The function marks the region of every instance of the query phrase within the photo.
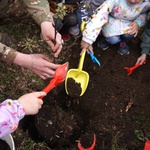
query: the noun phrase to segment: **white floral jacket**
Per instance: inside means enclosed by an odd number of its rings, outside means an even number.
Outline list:
[[[140,27],[144,25],[146,20],[147,12],[150,8],[150,1],[148,0],[144,0],[141,2],[137,4],[134,4],[132,5],[127,2],[127,0],[106,0],[102,5],[95,10],[92,16],[88,21],[82,34],[82,40],[90,44],[91,44],[95,41],[101,30],[102,30],[103,34],[105,37],[109,37],[117,35],[121,35],[126,33],[126,30],[130,27],[128,26],[131,22],[136,21],[139,26]]]

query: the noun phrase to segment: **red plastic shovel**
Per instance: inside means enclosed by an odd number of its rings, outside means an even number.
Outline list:
[[[55,72],[54,77],[49,83],[42,91],[46,92],[47,93],[56,86],[61,83],[65,80],[69,65],[69,63],[67,62],[63,64],[57,68]],[[40,97],[41,99],[44,97]]]
[[[81,150],[94,150],[96,143],[96,135],[94,133],[94,138],[92,146],[88,148],[83,148],[80,142],[79,140],[78,142],[78,149]]]
[[[150,150],[150,141],[147,141],[145,144],[144,150]]]
[[[142,130],[143,136],[143,140],[147,142],[145,142],[144,150],[150,150],[150,142],[147,135],[145,130],[143,128]]]
[[[132,74],[132,71],[139,67],[140,66],[142,65],[139,63],[135,65],[134,66],[129,68],[130,67],[124,67],[124,70],[125,68],[128,72],[127,76],[128,74],[128,76]],[[146,61],[145,60],[145,62],[146,62]]]

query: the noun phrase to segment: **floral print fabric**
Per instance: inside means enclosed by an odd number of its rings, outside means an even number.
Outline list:
[[[23,106],[16,100],[6,99],[8,100],[6,100],[0,104],[0,137],[2,137],[8,134],[13,132],[17,129],[19,121],[24,117],[25,113]]]
[[[95,41],[101,30],[102,30],[103,34],[105,37],[109,37],[119,35],[125,34],[128,32],[125,30],[129,29],[129,24],[134,21],[139,25],[139,27],[143,26],[145,23],[147,12],[150,8],[150,1],[148,0],[143,1],[137,4],[134,4],[132,5],[127,2],[127,0],[106,0],[102,5],[95,10],[92,16],[85,27],[85,29],[82,34],[83,34],[83,36],[82,40],[90,44],[91,44]]]

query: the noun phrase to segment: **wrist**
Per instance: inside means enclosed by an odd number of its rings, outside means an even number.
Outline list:
[[[53,23],[48,21],[45,21],[41,23],[41,29],[44,28],[46,27],[44,26],[48,26],[49,28],[53,28]]]
[[[31,69],[32,66],[33,68],[32,56],[28,55],[30,54],[25,54],[18,52],[15,59],[14,59],[13,63],[17,65],[22,67]]]
[[[24,107],[20,102],[19,100],[13,100],[13,101],[16,105],[18,109],[18,116],[20,120],[25,116],[25,111]]]

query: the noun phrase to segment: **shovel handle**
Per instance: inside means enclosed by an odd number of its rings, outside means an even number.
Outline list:
[[[46,94],[52,89],[56,86],[56,84],[55,86],[56,80],[54,79],[52,79],[49,83],[42,91],[46,93]],[[42,97],[38,97],[41,99],[43,99],[44,96],[40,96]]]
[[[78,69],[80,72],[82,70],[83,66],[83,64],[86,52],[86,50],[85,48],[80,58]]]
[[[134,70],[140,66],[142,65],[139,63],[129,69],[133,70],[132,71]]]
[[[133,70],[139,67],[140,66],[142,65],[139,63],[134,66],[130,68]],[[143,62],[146,63],[146,60]]]
[[[132,67],[130,67],[130,71],[131,69],[132,71],[139,67],[140,66],[142,65],[139,63],[137,64]],[[143,62],[146,63],[146,60]]]
[[[90,54],[91,59],[93,62],[98,64],[99,67],[100,65],[100,61],[93,55],[95,54],[91,54],[93,53],[89,51],[89,56]]]

